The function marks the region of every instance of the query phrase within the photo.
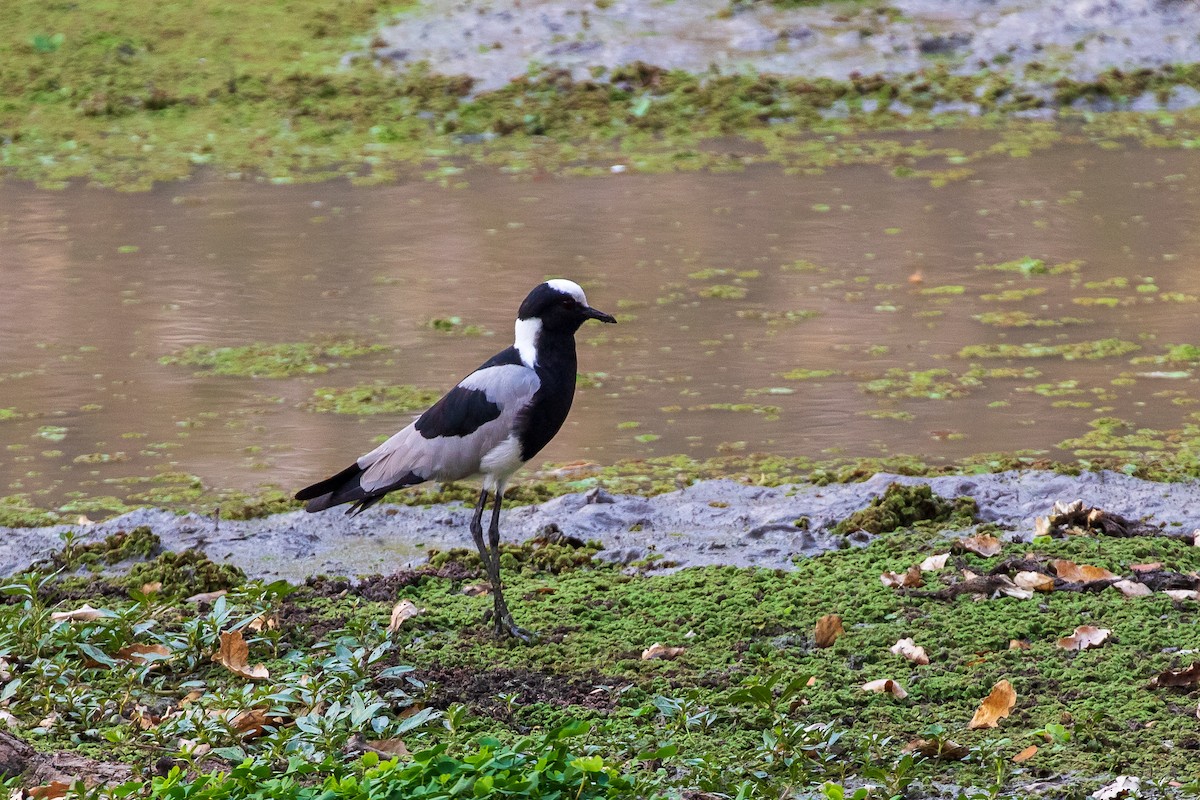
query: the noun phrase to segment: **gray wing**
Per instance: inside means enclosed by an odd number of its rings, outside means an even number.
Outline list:
[[[358,460],[357,465],[364,470],[361,480],[362,488],[369,492],[393,485],[410,473],[423,479],[445,481],[462,479],[478,473],[483,457],[509,437],[518,415],[529,403],[541,384],[534,369],[521,365],[503,364],[481,368],[469,375],[416,421]]]

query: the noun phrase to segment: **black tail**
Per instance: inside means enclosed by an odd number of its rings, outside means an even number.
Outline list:
[[[333,476],[304,488],[294,495],[297,500],[307,501],[305,511],[312,513],[347,503],[352,503],[346,513],[351,515],[359,513],[382,500],[384,496],[395,489],[423,482],[424,479],[410,472],[399,481],[387,487],[370,491],[363,488],[361,484],[361,477],[365,471],[356,463]]]

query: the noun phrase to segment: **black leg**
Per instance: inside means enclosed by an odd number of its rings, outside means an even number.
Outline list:
[[[494,609],[493,620],[497,636],[509,635],[528,643],[534,638],[533,634],[516,625],[503,597],[500,570],[500,555],[499,551],[500,541],[499,520],[502,503],[502,492],[497,490],[491,517],[489,536],[492,559],[489,578],[493,588]]]
[[[488,551],[483,538],[482,518],[488,496],[487,490],[482,490],[471,520],[470,529],[484,568],[490,578],[492,570]]]

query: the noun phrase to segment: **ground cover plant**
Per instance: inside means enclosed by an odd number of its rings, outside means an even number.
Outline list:
[[[0,703],[7,730],[44,752],[68,751],[111,770],[130,765],[122,782],[70,789],[74,796],[231,797],[237,798],[459,796],[574,797],[1024,796],[1035,783],[1052,786],[1055,796],[1082,796],[1124,774],[1137,776],[1147,797],[1200,794],[1195,766],[1198,628],[1200,552],[1186,534],[1149,530],[1096,510],[1063,505],[1044,518],[1032,543],[1009,543],[1010,531],[972,524],[970,501],[938,498],[921,487],[893,491],[842,527],[872,524],[887,531],[870,545],[799,561],[792,571],[711,567],[656,575],[652,562],[625,570],[591,561],[587,544],[556,538],[509,547],[503,555],[522,620],[542,634],[531,647],[496,641],[479,619],[490,598],[469,552],[436,553],[428,566],[360,582],[318,576],[303,586],[253,581],[196,553],[161,553],[151,532],[138,530],[99,546],[74,545],[0,585]],[[37,755],[9,770],[9,784],[30,786]]]

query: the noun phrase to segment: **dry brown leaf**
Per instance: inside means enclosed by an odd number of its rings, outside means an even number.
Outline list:
[[[47,784],[29,789],[29,797],[38,800],[53,800],[64,797],[70,788],[69,784],[59,781],[53,781]]]
[[[1033,591],[1029,589],[1019,587],[1007,575],[998,575],[993,577],[996,583],[994,596],[1004,595],[1018,599],[1029,599],[1033,597]]]
[[[845,633],[841,617],[836,614],[827,614],[818,619],[815,629],[815,643],[818,648],[827,648],[833,645],[837,638]]]
[[[93,525],[96,523],[85,515],[80,515],[77,519],[77,524],[81,526],[88,526]]]
[[[1141,796],[1140,779],[1135,777],[1122,775],[1117,777],[1115,781],[1093,792],[1091,797],[1097,800],[1116,800],[1120,798]]]
[[[1162,568],[1162,562],[1151,562],[1149,563],[1142,563],[1129,565],[1131,570],[1138,573],[1145,572],[1152,572]]]
[[[224,666],[231,671],[252,680],[263,680],[270,676],[266,667],[261,664],[250,666],[248,662],[248,646],[240,629],[232,632],[221,632],[220,637],[220,646],[218,651],[212,655],[212,660]]]
[[[1119,577],[1105,569],[1088,565],[1079,565],[1069,560],[1061,559],[1051,560],[1050,565],[1054,568],[1057,575],[1064,580],[1071,582],[1087,582],[1101,580],[1117,579]]]
[[[1193,601],[1200,600],[1200,593],[1195,590],[1188,590],[1182,589],[1172,590],[1168,589],[1161,592],[1176,601],[1192,600]]]
[[[642,652],[641,657],[642,660],[673,660],[686,652],[686,648],[682,647],[668,647],[656,642]]]
[[[1008,650],[1026,650],[1030,649],[1030,645],[1027,641],[1016,639],[1012,639],[1009,643]]]
[[[410,619],[424,613],[425,609],[419,608],[411,601],[406,599],[401,601],[395,605],[392,611],[388,629],[389,633],[394,633],[398,631],[406,620]]]
[[[1024,589],[1041,592],[1051,592],[1054,588],[1054,579],[1047,575],[1041,573],[1030,571],[1020,571],[1013,576],[1013,580],[1016,585]]]
[[[926,757],[945,761],[950,760],[956,761],[964,759],[970,754],[970,749],[949,739],[917,739],[909,742],[902,747],[902,752],[907,753],[915,752]]]
[[[204,691],[200,689],[193,689],[179,701],[178,706],[183,707],[197,700],[204,695]]]
[[[1165,671],[1152,678],[1149,684],[1153,687],[1193,687],[1200,683],[1200,661],[1197,661],[1183,670],[1177,671]]]
[[[862,689],[869,692],[890,694],[898,699],[904,699],[908,694],[898,681],[890,679],[878,679],[862,684]]]
[[[146,595],[150,595],[158,593],[162,587],[162,581],[155,581],[143,584],[141,588],[141,592]]]
[[[1107,639],[1111,632],[1111,630],[1088,625],[1077,627],[1071,636],[1060,638],[1057,643],[1058,647],[1069,650],[1082,650],[1100,646]]]
[[[994,685],[990,693],[983,701],[968,724],[968,728],[972,729],[997,727],[1000,719],[1007,717],[1011,713],[1016,701],[1016,693],[1009,680],[1002,680]]]
[[[919,665],[928,665],[930,662],[926,653],[923,647],[917,646],[912,638],[907,638],[897,641],[889,650],[894,654],[903,656],[910,661]]]
[[[267,726],[277,726],[281,724],[283,719],[277,716],[271,716],[267,709],[253,708],[236,714],[229,723],[232,730],[242,735],[242,739],[254,739],[263,735]]]
[[[410,752],[403,741],[397,738],[371,741],[365,743],[368,749],[380,755],[398,757],[402,759],[406,759],[410,756]]]
[[[892,588],[898,588],[902,587],[911,588],[916,588],[924,585],[924,581],[921,575],[921,571],[918,565],[911,566],[903,573],[897,573],[889,571],[885,572],[881,575],[881,581],[885,587]]]
[[[106,616],[105,612],[90,606],[86,602],[81,608],[72,611],[54,612],[51,615],[51,622],[72,621],[92,621]]]
[[[199,604],[210,604],[214,602],[219,598],[227,594],[227,590],[222,589],[214,591],[197,594],[186,598],[185,602]]]
[[[1117,590],[1126,597],[1137,597],[1148,596],[1152,594],[1152,590],[1144,584],[1133,580],[1121,580],[1112,584],[1112,587]]]
[[[246,625],[252,632],[259,632],[263,630],[273,630],[278,628],[278,619],[266,613],[260,615]]]
[[[1039,749],[1037,745],[1030,745],[1012,757],[1012,761],[1016,763],[1022,763],[1029,760],[1037,753]]]
[[[471,584],[463,586],[461,592],[464,596],[472,597],[490,594],[492,590],[490,583],[486,582],[475,584]]]
[[[116,655],[117,659],[142,663],[150,663],[161,659],[146,657],[151,656],[168,657],[172,654],[168,648],[160,644],[145,645],[141,644],[130,644],[117,651]]]
[[[989,534],[978,534],[960,540],[958,544],[961,548],[985,558],[999,554],[1002,550],[1003,544],[999,539]]]
[[[936,571],[945,568],[950,553],[944,553],[939,555],[931,555],[924,559],[918,566],[921,571]]]

